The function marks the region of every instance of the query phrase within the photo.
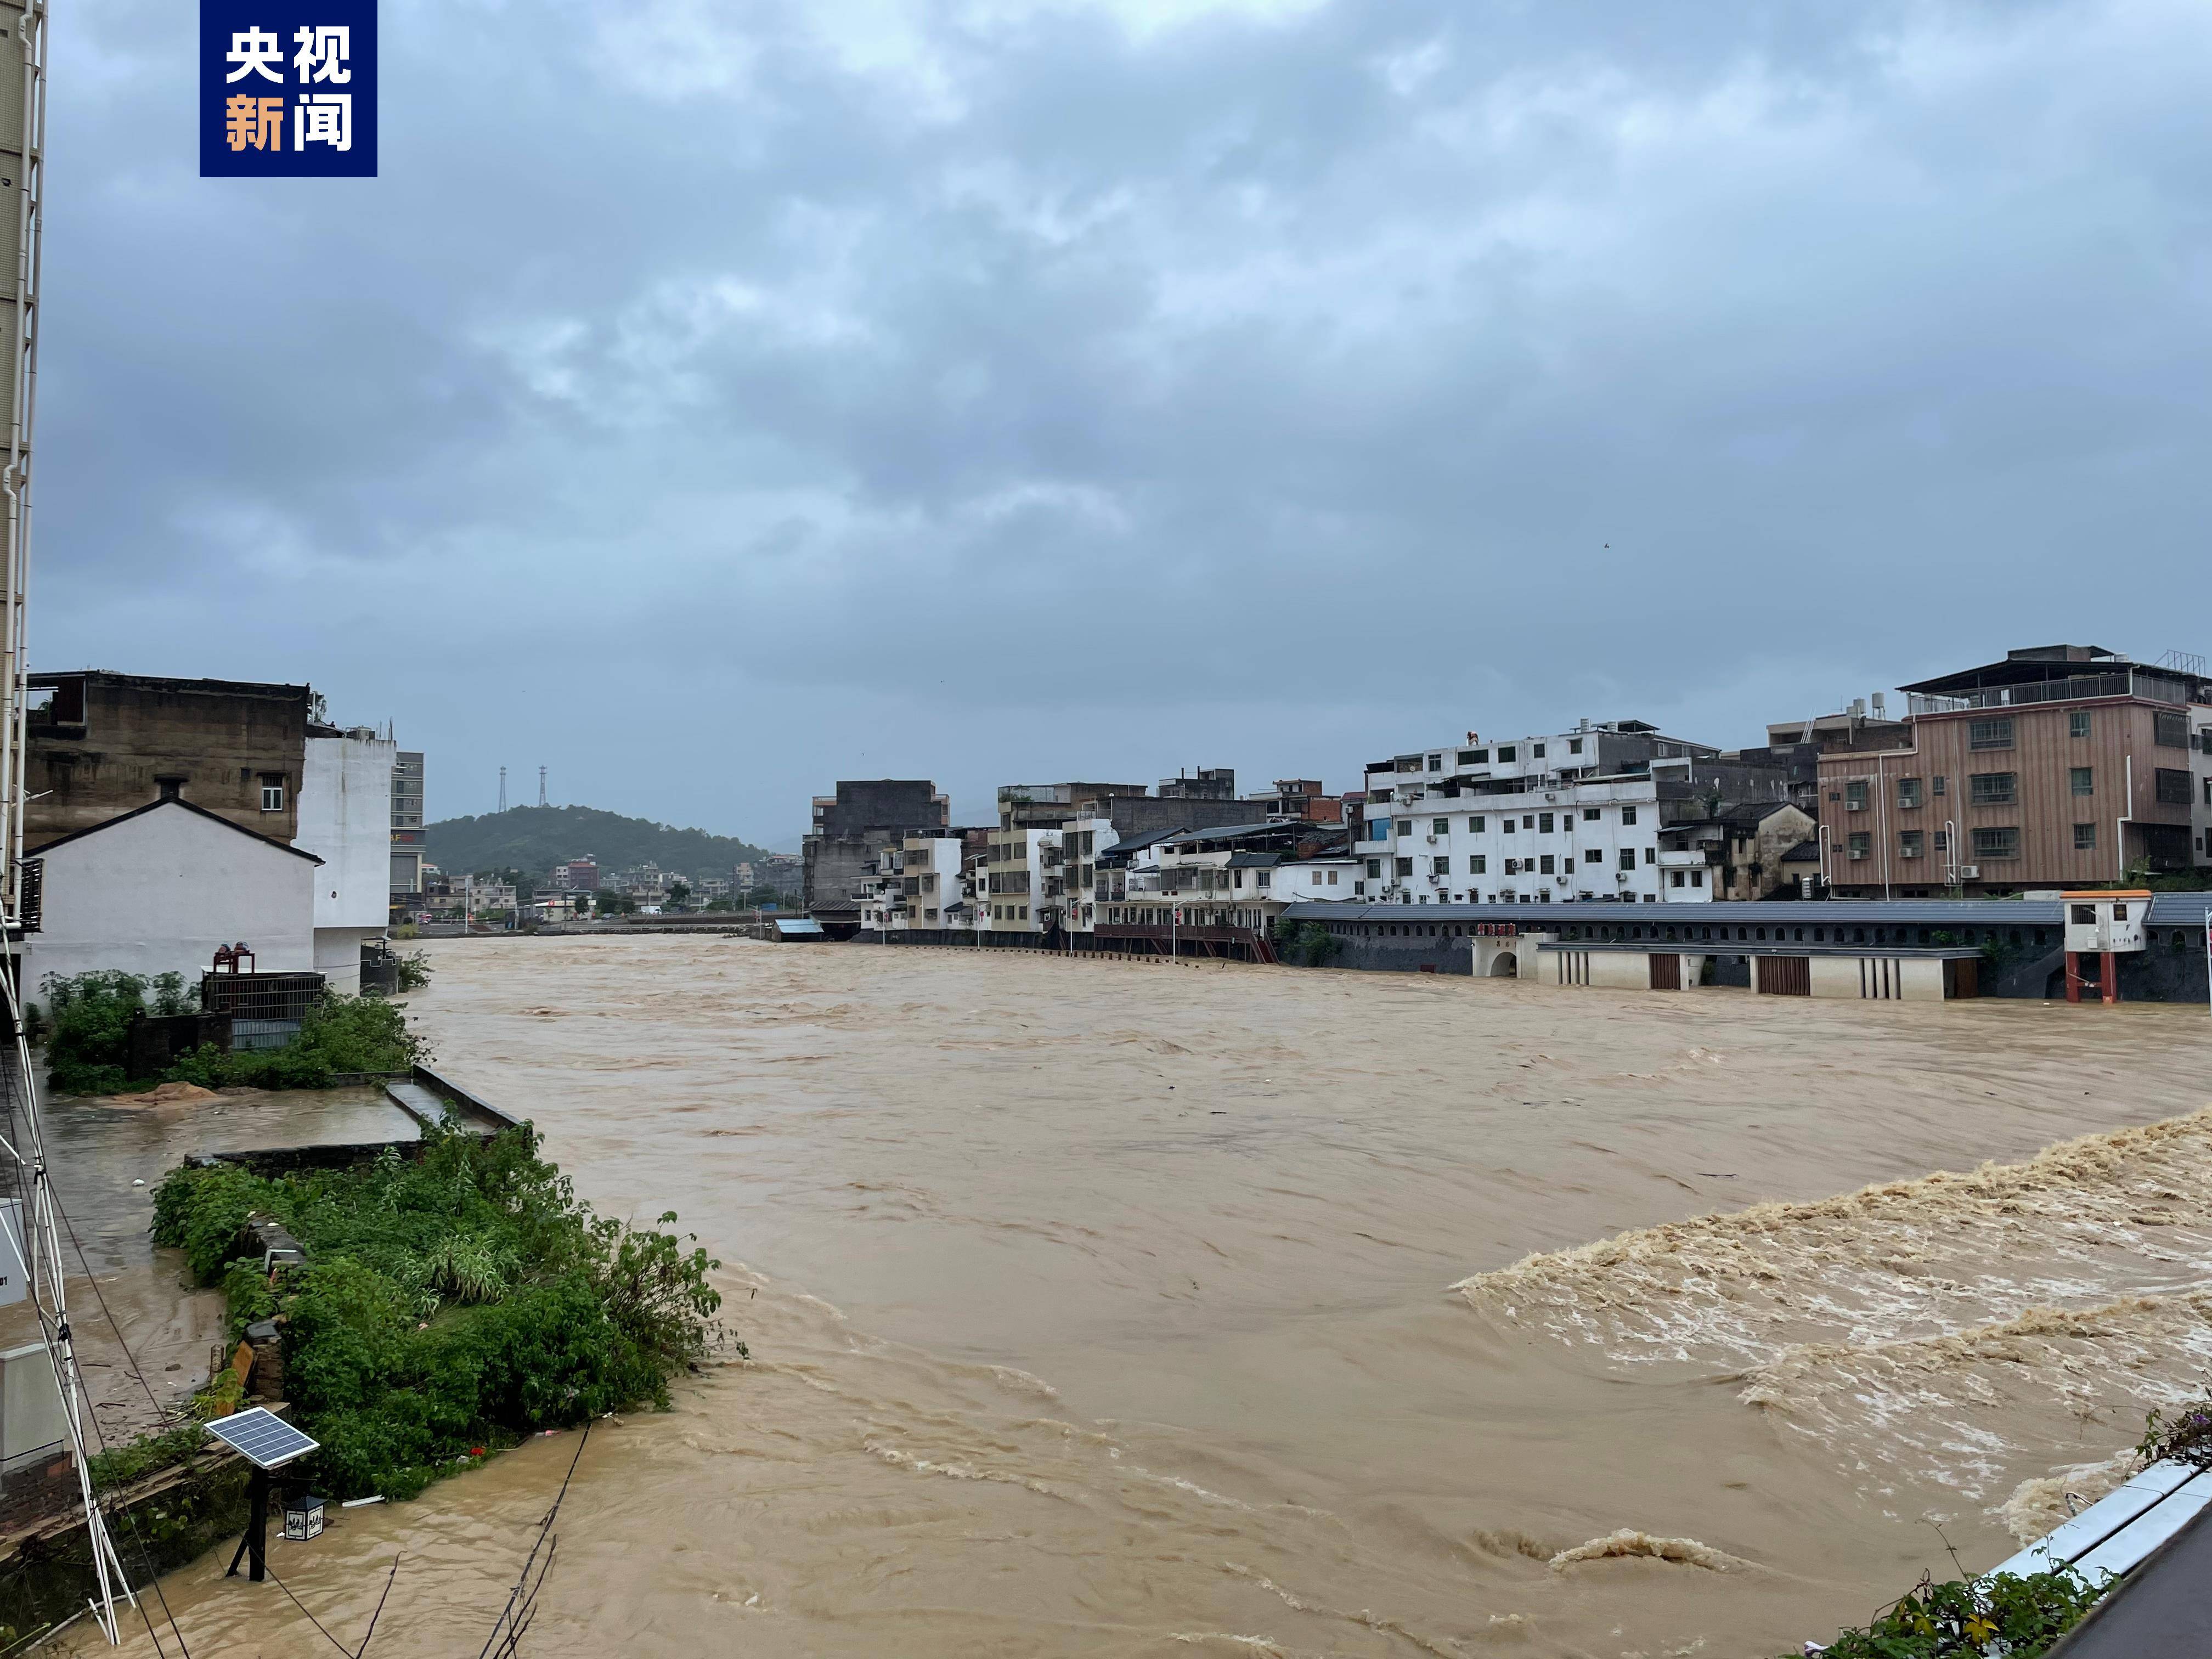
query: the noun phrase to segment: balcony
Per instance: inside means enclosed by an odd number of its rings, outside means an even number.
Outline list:
[[[2163,674],[2129,671],[2070,677],[2067,678],[1976,690],[1958,696],[1918,693],[1908,694],[1909,713],[1917,715],[2130,696],[2176,707],[2187,707],[2187,682]]]
[[[1674,850],[1661,848],[1657,854],[1658,866],[1662,868],[1687,868],[1705,866],[1709,861],[1701,849],[1682,849]]]

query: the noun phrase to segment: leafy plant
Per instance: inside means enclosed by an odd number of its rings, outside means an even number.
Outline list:
[[[398,991],[405,992],[424,989],[430,981],[433,968],[426,952],[418,951],[395,956]]]
[[[2037,1659],[2085,1615],[2109,1589],[2110,1577],[2095,1584],[2068,1567],[2047,1573],[1935,1583],[1928,1577],[1864,1628],[1844,1631],[1820,1651],[1824,1659],[1951,1659],[1954,1656],[2002,1656],[2004,1659]]]
[[[128,1033],[133,1019],[147,1012],[149,982],[141,975],[106,969],[70,976],[50,975],[41,982],[50,1022],[47,1052],[51,1086],[60,1092],[73,1094],[110,1094],[125,1087]]]
[[[2212,1469],[2212,1386],[2208,1386],[2205,1400],[2169,1415],[2155,1408],[2147,1415],[2145,1434],[2136,1449],[2146,1463],[2166,1460],[2185,1462],[2200,1470]]]
[[[273,1316],[286,1328],[286,1382],[307,1429],[322,1441],[313,1476],[332,1494],[410,1496],[483,1447],[645,1401],[666,1405],[668,1379],[704,1357],[720,1339],[712,1258],[672,1231],[672,1212],[648,1230],[593,1214],[523,1127],[487,1142],[434,1127],[416,1162],[391,1152],[355,1169],[262,1178],[230,1166],[175,1170],[155,1195],[155,1241],[182,1249],[197,1280],[223,1285],[234,1324]],[[247,1218],[257,1212],[276,1217],[301,1242],[307,1260],[274,1287],[238,1247]]]
[[[1322,967],[1333,963],[1342,951],[1343,940],[1322,923],[1297,922],[1278,916],[1273,928],[1273,942],[1281,961],[1304,966]]]

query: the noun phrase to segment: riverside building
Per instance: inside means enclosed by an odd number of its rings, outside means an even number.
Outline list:
[[[1810,781],[1811,750],[1768,749],[1733,753],[1667,735],[1645,721],[1583,722],[1571,732],[1485,741],[1476,733],[1370,763],[1354,851],[1362,862],[1355,897],[1401,904],[1710,902],[1722,887],[1729,837],[1692,835],[1690,826],[1741,819],[1746,805],[1785,805]]]

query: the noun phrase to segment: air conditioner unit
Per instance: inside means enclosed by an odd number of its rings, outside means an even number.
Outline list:
[[[1958,878],[1962,881],[1972,881],[1979,879],[1980,872],[1978,865],[1964,865],[1958,866],[1957,872]]]

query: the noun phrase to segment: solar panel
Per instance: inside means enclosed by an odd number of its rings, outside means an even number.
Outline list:
[[[264,1470],[272,1469],[319,1449],[319,1443],[266,1409],[255,1407],[207,1424],[208,1432]]]

